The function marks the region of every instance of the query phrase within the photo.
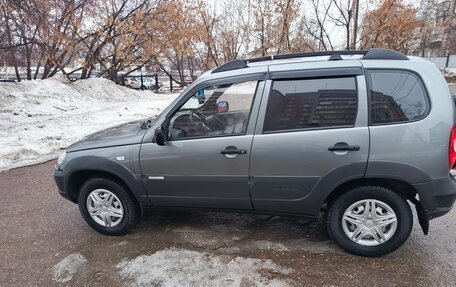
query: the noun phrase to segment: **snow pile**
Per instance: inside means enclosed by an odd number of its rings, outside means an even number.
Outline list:
[[[280,280],[272,277],[279,277],[290,274],[292,270],[278,266],[270,260],[237,257],[233,259],[227,256],[218,256],[204,252],[200,252],[181,249],[172,248],[159,251],[149,256],[140,256],[135,259],[123,261],[115,266],[120,270],[119,274],[124,279],[132,279],[135,286],[286,286],[290,285],[284,279]]]
[[[444,68],[443,71],[443,75],[447,78],[456,77],[456,68]]]
[[[87,259],[83,255],[79,253],[74,253],[76,254],[71,254],[58,263],[52,268],[53,272],[53,280],[58,282],[63,283],[70,281],[77,272],[79,268],[87,262]]]
[[[61,149],[89,134],[102,129],[134,120],[143,119],[157,114],[167,106],[177,95],[173,94],[163,95],[154,93],[150,91],[136,91],[115,84],[111,81],[99,78],[83,80],[72,83],[62,77],[55,77],[46,80],[28,81],[17,83],[0,83],[0,171],[22,166],[39,163],[55,158]]]
[[[456,91],[454,87],[456,83],[456,68],[445,68],[442,72],[444,76],[450,87],[450,90],[452,87],[452,92]]]

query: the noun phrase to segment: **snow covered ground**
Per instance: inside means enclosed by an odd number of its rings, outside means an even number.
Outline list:
[[[143,119],[157,114],[163,110],[178,94],[156,94],[150,91],[136,91],[115,84],[110,80],[97,78],[79,81],[72,83],[64,78],[55,77],[46,80],[28,81],[17,83],[0,83],[0,171],[22,166],[43,162],[57,157],[61,149],[89,134],[105,128],[134,120]]]

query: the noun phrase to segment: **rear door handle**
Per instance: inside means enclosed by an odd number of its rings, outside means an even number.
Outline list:
[[[233,146],[229,146],[224,149],[226,150],[223,150],[222,149],[221,154],[225,155],[236,154],[246,154],[247,152],[247,150],[243,149],[237,149],[237,148]]]
[[[360,146],[356,145],[348,145],[347,143],[343,142],[338,142],[340,143],[336,143],[333,147],[328,147],[328,150],[331,151],[358,151],[360,150]]]

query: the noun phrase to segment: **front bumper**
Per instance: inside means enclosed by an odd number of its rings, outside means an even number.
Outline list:
[[[415,184],[414,186],[417,191],[419,195],[419,200],[424,213],[429,220],[442,216],[448,213],[452,208],[456,200],[456,179],[453,175],[449,174],[447,178],[419,184]]]
[[[58,188],[59,194],[63,197],[71,201],[73,201],[65,190],[64,185],[64,181],[65,175],[63,171],[59,170],[58,166],[56,165],[54,169],[54,171],[53,176],[55,181]]]

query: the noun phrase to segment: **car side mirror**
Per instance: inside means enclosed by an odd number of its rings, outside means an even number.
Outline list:
[[[160,146],[164,146],[166,143],[164,127],[160,127],[156,129],[154,133],[154,140],[156,144]]]
[[[229,110],[229,105],[228,101],[221,101],[217,103],[217,111],[220,112],[228,112]]]

